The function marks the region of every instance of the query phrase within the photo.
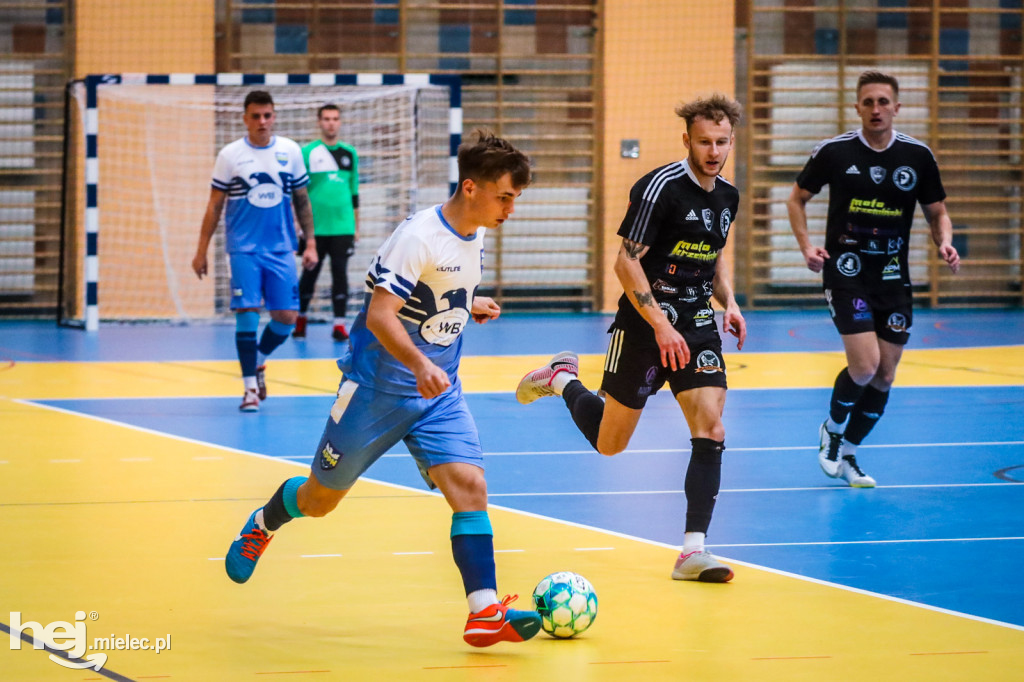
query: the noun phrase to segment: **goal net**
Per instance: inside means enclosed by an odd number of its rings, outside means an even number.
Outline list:
[[[210,276],[200,281],[190,268],[209,195],[214,157],[223,146],[245,135],[241,104],[249,90],[268,90],[275,100],[275,132],[302,145],[319,138],[316,111],[326,102],[339,106],[341,117],[340,139],[356,147],[359,160],[359,209],[360,239],[349,262],[350,302],[359,304],[364,276],[374,252],[399,221],[413,211],[442,201],[448,196],[454,165],[451,157],[461,131],[456,78],[420,76],[260,76],[221,74],[206,77],[94,76],[72,89],[76,110],[82,117],[81,138],[71,145],[81,174],[80,209],[64,213],[75,229],[65,228],[65,274],[74,303],[64,305],[63,318],[95,329],[99,320],[211,320],[230,314],[229,264],[224,249],[223,217],[208,254]],[[331,318],[329,267],[323,268],[309,312],[311,318]]]

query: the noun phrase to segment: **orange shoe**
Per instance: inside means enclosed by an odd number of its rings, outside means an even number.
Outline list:
[[[518,595],[506,595],[499,604],[493,604],[478,612],[469,614],[464,632],[464,640],[469,644],[476,647],[487,647],[502,641],[521,642],[532,638],[541,629],[541,617],[537,612],[510,609],[507,605],[517,599]]]

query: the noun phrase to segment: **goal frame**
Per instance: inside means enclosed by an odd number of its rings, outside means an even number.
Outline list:
[[[339,86],[438,85],[449,89],[449,192],[454,193],[458,180],[457,151],[462,135],[461,79],[458,75],[418,73],[400,74],[368,73],[222,73],[206,74],[184,73],[158,74],[138,73],[90,74],[69,82],[66,95],[69,99],[74,82],[84,83],[85,93],[83,126],[85,153],[82,177],[85,201],[84,212],[85,239],[83,297],[84,321],[65,317],[63,282],[59,289],[57,320],[59,326],[79,327],[91,332],[98,331],[100,321],[99,272],[101,233],[99,194],[100,179],[99,166],[99,120],[98,97],[100,87],[115,85],[165,85],[286,86],[290,85]],[[68,221],[72,219],[65,209],[62,218],[61,263],[65,264]],[[61,279],[65,275],[61,267]]]

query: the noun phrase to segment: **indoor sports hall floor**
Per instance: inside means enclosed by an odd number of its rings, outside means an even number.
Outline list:
[[[822,475],[816,462],[816,441],[832,380],[843,364],[837,337],[823,309],[802,313],[748,313],[749,340],[742,353],[727,339],[729,378],[723,484],[708,542],[735,567],[735,580],[724,585],[675,582],[669,576],[682,534],[688,434],[678,408],[667,391],[654,396],[628,451],[610,459],[591,451],[557,398],[521,407],[512,394],[520,376],[564,348],[581,353],[586,384],[597,387],[609,319],[602,316],[507,316],[467,331],[462,376],[485,450],[501,593],[519,593],[522,607],[540,578],[556,570],[576,570],[594,583],[601,605],[595,625],[577,640],[556,641],[542,634],[528,643],[473,650],[460,639],[466,610],[448,539],[450,514],[442,499],[425,492],[411,459],[398,448],[378,462],[335,512],[324,519],[298,519],[278,533],[249,584],[236,586],[224,574],[223,553],[252,509],[264,503],[282,480],[307,468],[338,383],[328,326],[311,326],[307,341],[289,340],[268,364],[269,397],[259,414],[239,414],[240,387],[231,326],[105,326],[95,335],[49,324],[0,322],[0,642],[14,620],[51,625],[48,651],[0,643],[0,680],[626,680],[1021,680],[1024,668],[1024,311],[919,311],[886,414],[857,457],[879,487],[856,491]],[[103,637],[169,639],[168,650],[71,651],[72,655],[108,654],[101,669],[71,669],[64,648]]]

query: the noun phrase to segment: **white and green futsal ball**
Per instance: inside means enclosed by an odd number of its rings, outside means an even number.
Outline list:
[[[558,572],[549,575],[540,581],[533,593],[533,599],[536,609],[542,618],[542,628],[551,636],[562,639],[571,638],[587,630],[596,618],[598,607],[598,599],[591,583],[584,577],[572,572]]]

